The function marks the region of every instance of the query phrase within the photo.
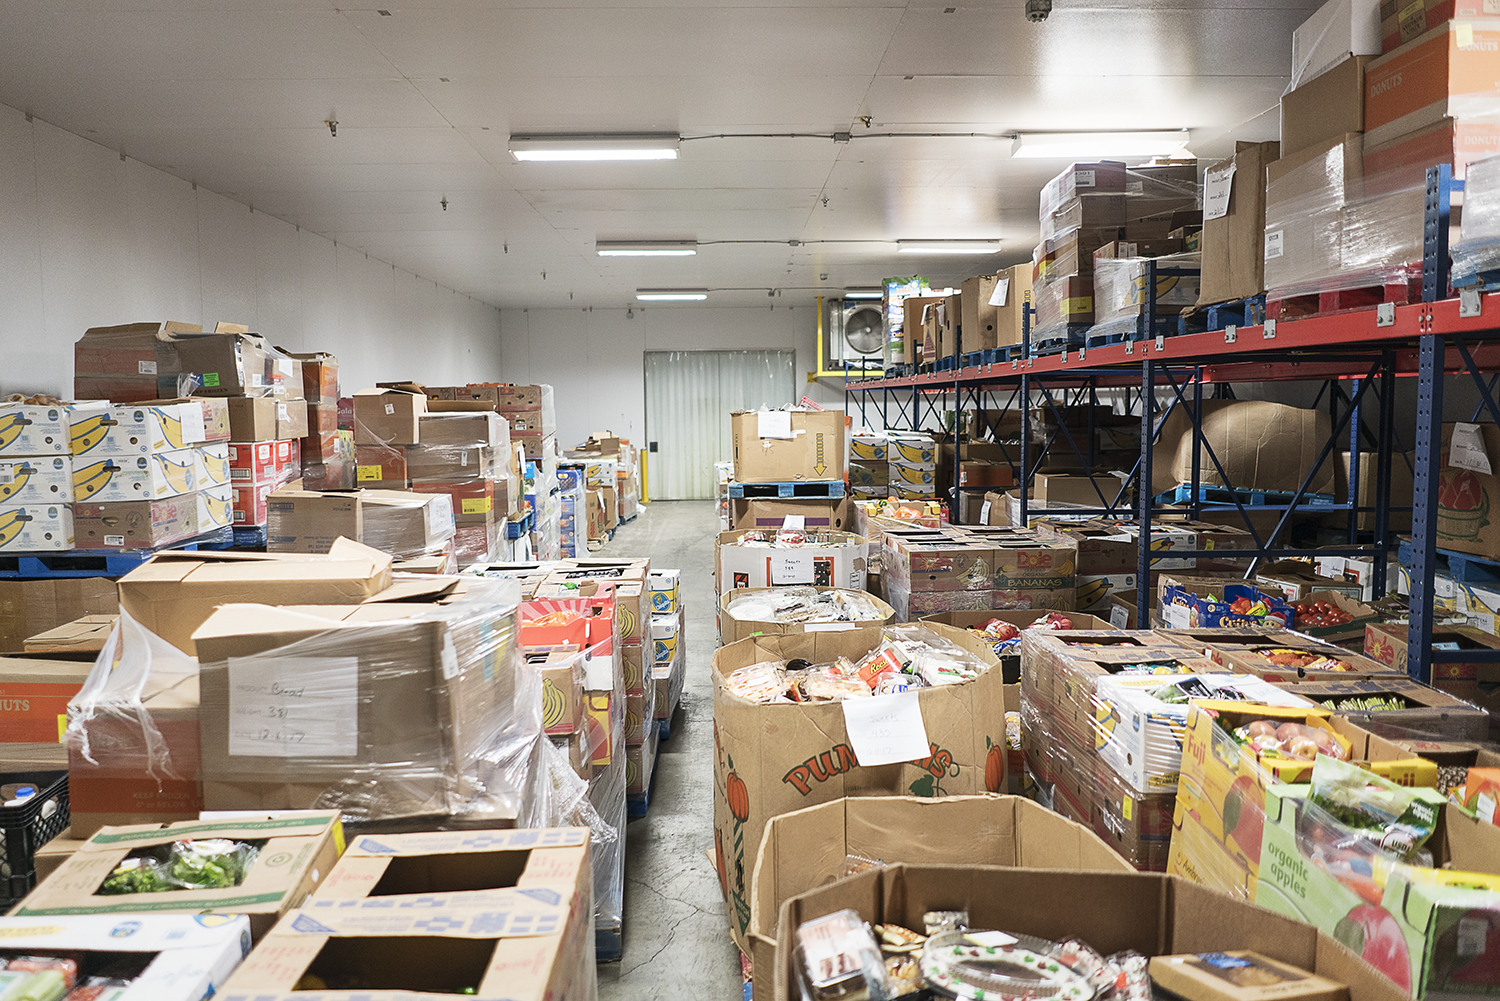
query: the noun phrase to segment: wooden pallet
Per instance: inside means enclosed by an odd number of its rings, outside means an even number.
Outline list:
[[[1386,303],[1405,304],[1421,301],[1421,278],[1417,277],[1344,289],[1339,289],[1272,298],[1268,293],[1265,310],[1265,318],[1273,320],[1329,315],[1373,308]]]

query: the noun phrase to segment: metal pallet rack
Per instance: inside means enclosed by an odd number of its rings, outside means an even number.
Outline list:
[[[1101,389],[1123,390],[1129,411],[1140,410],[1142,450],[1124,485],[1110,477],[1113,494],[1096,483],[1099,509],[1071,509],[1069,514],[1125,515],[1148,527],[1153,515],[1170,513],[1156,506],[1151,489],[1156,437],[1174,411],[1186,415],[1195,440],[1188,514],[1195,519],[1208,507],[1199,488],[1204,460],[1227,482],[1222,464],[1202,436],[1204,393],[1231,395],[1234,383],[1321,382],[1316,407],[1327,406],[1333,432],[1322,445],[1318,461],[1286,504],[1232,503],[1255,538],[1254,548],[1177,554],[1250,557],[1253,561],[1300,555],[1374,555],[1374,590],[1386,593],[1386,555],[1395,551],[1389,492],[1392,466],[1414,444],[1409,669],[1416,680],[1431,681],[1433,662],[1500,660],[1500,651],[1432,650],[1433,587],[1437,529],[1437,489],[1444,375],[1470,375],[1482,399],[1475,413],[1500,424],[1495,388],[1500,374],[1500,345],[1479,342],[1500,333],[1500,297],[1466,289],[1449,299],[1448,210],[1461,185],[1444,165],[1428,171],[1423,301],[1342,312],[1138,340],[1036,357],[1025,343],[1018,359],[846,383],[846,407],[859,411],[866,426],[916,430],[951,406],[954,412],[952,481],[941,488],[955,511],[961,492],[987,489],[960,486],[963,408],[1022,411],[1018,445],[1004,452],[1015,473],[1023,525],[1028,515],[1028,489],[1045,453],[1062,443],[1084,468],[1092,468],[1095,448],[1092,409],[1082,445],[1061,419],[1047,441],[1035,442],[1029,414],[1034,406],[1060,418],[1064,404],[1095,402]],[[1301,548],[1279,545],[1294,512],[1347,515],[1346,545]],[[1351,461],[1348,493],[1332,503],[1307,504],[1311,486],[1344,441]],[[1404,441],[1394,422],[1395,379],[1414,376],[1419,384],[1415,442]],[[1149,577],[1151,532],[1140,532],[1137,615],[1143,623],[1150,617]],[[1375,497],[1360,497],[1358,466],[1362,449],[1376,453]],[[1248,516],[1255,512],[1281,512],[1275,527],[1262,538]],[[1360,515],[1372,515],[1373,531],[1360,532]],[[1137,486],[1134,502],[1125,501],[1130,484]]]

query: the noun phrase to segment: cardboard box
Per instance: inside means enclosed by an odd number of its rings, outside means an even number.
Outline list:
[[[112,400],[119,404],[158,398],[160,385],[170,384],[175,393],[179,366],[174,337],[180,334],[201,332],[201,325],[170,321],[137,323],[88,329],[74,345],[74,398],[81,400]]]
[[[1454,663],[1443,662],[1432,664],[1433,684],[1438,688],[1461,698],[1472,700],[1481,698],[1489,687],[1500,681],[1500,664],[1482,662]],[[1408,626],[1403,623],[1370,623],[1365,628],[1364,652],[1366,656],[1404,676],[1408,676]],[[1455,644],[1461,649],[1491,650],[1500,648],[1500,639],[1472,626],[1454,625],[1433,625],[1432,635],[1434,644]]]
[[[1302,1001],[1346,1001],[1350,993],[1345,985],[1247,950],[1151,958],[1149,969],[1153,983],[1187,1001],[1266,1001],[1273,998],[1293,998]]]
[[[1200,450],[1200,484],[1246,489],[1296,491],[1311,470],[1331,432],[1331,421],[1325,412],[1260,401],[1203,400],[1203,436],[1232,482],[1226,485],[1206,451]],[[1188,415],[1176,410],[1166,420],[1158,439],[1152,489],[1159,494],[1191,479],[1195,438]],[[1324,462],[1309,486],[1309,492],[1331,494],[1334,481],[1333,462]]]
[[[357,445],[404,445],[420,443],[420,417],[427,412],[426,396],[396,389],[365,389],[354,392],[355,441]]]
[[[355,447],[355,481],[358,486],[388,489],[404,489],[408,483],[407,450],[383,445],[357,445]]]
[[[194,653],[191,635],[220,604],[254,602],[300,605],[359,604],[391,587],[391,556],[344,538],[333,546],[328,556],[234,552],[168,552],[159,554],[119,580],[120,607],[145,628],[188,654]]]
[[[778,918],[777,997],[798,997],[791,946],[800,923],[850,907],[865,921],[921,926],[924,911],[957,909],[968,911],[971,927],[996,928],[1057,941],[1074,936],[1105,952],[1129,949],[1148,955],[1208,953],[1247,948],[1349,986],[1349,1001],[1398,1001],[1407,995],[1330,935],[1280,915],[1269,914],[1247,902],[1229,900],[1180,878],[1156,873],[1099,873],[1020,869],[995,866],[900,864],[865,872],[786,900]]]
[[[103,646],[118,619],[118,615],[88,615],[29,637],[24,641],[23,652],[30,653],[98,652]],[[0,668],[4,667],[4,661],[0,659]]]
[[[1445,117],[1461,118],[1492,114],[1500,110],[1494,95],[1500,88],[1500,71],[1492,55],[1500,46],[1500,18],[1473,17],[1443,22],[1390,53],[1370,62],[1366,69],[1364,130],[1373,146],[1438,122]]]
[[[867,548],[864,538],[845,532],[823,533],[838,545],[814,546],[799,550],[777,550],[738,544],[743,531],[720,532],[716,546],[716,574],[719,596],[737,588],[757,588],[789,584],[807,584],[864,590]]]
[[[97,503],[167,498],[190,493],[197,488],[196,476],[197,460],[194,449],[183,450],[130,457],[101,457],[88,462],[78,461],[72,469],[74,501]]]
[[[552,653],[541,663],[543,720],[544,731],[550,735],[563,735],[582,732],[584,717],[584,681],[579,657],[566,653]]]
[[[178,336],[175,340],[181,372],[193,376],[193,391],[197,396],[226,397],[252,395],[285,395],[284,382],[279,378],[266,342],[259,335],[228,331],[186,336]]]
[[[302,383],[302,394],[309,404],[336,404],[340,395],[337,357],[326,352],[300,353],[285,352],[301,363]]]
[[[194,494],[197,504],[197,514],[198,530],[200,534],[207,534],[221,528],[230,527],[234,524],[233,519],[234,487],[228,484],[200,489]]]
[[[961,288],[960,311],[960,324],[963,340],[963,352],[968,353],[996,347],[996,340],[998,316],[997,307],[989,303],[995,291],[997,275],[982,275],[964,279]],[[1007,287],[1006,298],[1008,302],[1009,291]]]
[[[234,397],[227,400],[231,440],[242,442],[272,441],[277,439],[279,410],[277,398],[272,397]]]
[[[637,795],[650,792],[657,762],[657,753],[660,741],[660,726],[653,724],[648,727],[643,739],[640,743],[630,744],[625,748],[625,769],[626,789],[627,795]]]
[[[739,411],[730,416],[736,481],[746,483],[842,479],[844,475],[845,449],[845,416],[843,410],[792,410],[789,429],[772,426],[783,423],[785,411]],[[779,435],[784,432],[790,437],[763,437],[767,434]]]
[[[841,704],[757,704],[738,698],[724,688],[725,678],[735,670],[757,662],[801,657],[822,664],[842,655],[856,660],[878,644],[881,630],[872,628],[838,632],[754,637],[718,649],[713,660],[716,732],[714,789],[716,842],[725,860],[719,871],[728,874],[730,931],[741,944],[750,928],[749,873],[753,854],[771,817],[849,796],[904,795],[931,797],[999,791],[1004,788],[1004,746],[1004,697],[1002,677],[988,642],[962,630],[937,624],[926,625],[993,668],[967,682],[918,690],[917,696],[932,754],[909,763],[861,767],[850,745]]]
[[[1265,279],[1267,290],[1313,288],[1340,273],[1343,268],[1344,206],[1355,195],[1362,172],[1362,136],[1350,134],[1320,143],[1294,154],[1286,154],[1267,166],[1265,261]]]
[[[588,828],[564,827],[485,832],[481,838],[469,832],[394,833],[355,837],[315,891],[313,901],[343,901],[386,898],[394,906],[409,905],[417,896],[448,894],[455,903],[516,904],[517,890],[550,890],[565,897],[586,892],[590,870]]]
[[[1238,142],[1234,157],[1210,166],[1205,175],[1205,185],[1210,191],[1217,185],[1228,185],[1227,204],[1222,215],[1212,218],[1206,209],[1201,241],[1200,306],[1257,295],[1265,291],[1265,167],[1279,158],[1281,146],[1276,142],[1258,143]]]
[[[1285,560],[1264,564],[1255,577],[1255,583],[1261,590],[1278,595],[1288,602],[1298,602],[1305,601],[1316,592],[1330,591],[1345,595],[1357,602],[1362,596],[1361,588],[1340,578],[1330,578],[1319,575],[1312,564],[1295,560]],[[1362,627],[1358,632],[1363,635]]]
[[[198,522],[198,494],[188,494],[156,500],[134,500],[99,503],[79,503],[74,506],[75,548],[80,549],[150,549],[193,538],[201,534]]]
[[[1494,475],[1452,465],[1449,450],[1454,424],[1445,424],[1442,433],[1442,450],[1438,458],[1437,544],[1440,548],[1464,552],[1491,559],[1500,558],[1500,518],[1489,517],[1492,510],[1500,511],[1500,479]],[[1500,456],[1500,428],[1483,422],[1479,427],[1487,456]]]
[[[498,911],[493,903],[468,901],[465,894],[434,894],[421,908],[394,910],[387,900],[338,901],[313,897],[302,910],[287,915],[266,938],[265,944],[243,963],[216,997],[226,1001],[297,1001],[306,994],[295,986],[309,974],[331,984],[358,983],[364,986],[354,995],[376,1001],[433,1001],[471,992],[479,998],[502,997],[523,1001],[592,996],[597,990],[592,920],[586,891],[567,895],[540,886],[529,893],[510,891],[506,899],[515,903]],[[441,909],[441,920],[434,921],[429,908]],[[330,997],[350,992],[323,992]]]
[[[338,805],[352,820],[371,821],[461,813],[513,821],[515,789],[483,759],[512,724],[517,654],[515,609],[471,598],[438,604],[455,581],[435,578],[426,601],[294,608],[225,604],[193,633],[201,666],[204,801],[209,810],[308,809],[315,805]]]
[[[1364,73],[1373,56],[1361,55],[1348,58],[1283,96],[1281,100],[1281,149],[1284,155],[1292,155],[1328,142],[1340,140],[1345,134],[1364,132]]]
[[[71,454],[69,414],[67,406],[32,406],[21,404],[0,404],[0,456],[34,456],[67,455]]]
[[[0,653],[20,651],[27,637],[41,633],[86,615],[118,613],[119,604],[114,581],[102,578],[56,578],[30,581],[0,580]]]
[[[20,506],[0,508],[0,553],[59,552],[75,548],[73,510],[71,505],[38,505],[27,507]]]
[[[301,904],[337,860],[343,838],[338,811],[312,811],[269,818],[221,822],[181,822],[164,827],[145,825],[106,828],[94,834],[11,912],[13,917],[35,918],[74,914],[207,913],[247,915],[253,936],[264,936],[279,915]],[[186,890],[100,896],[95,891],[121,861],[144,849],[166,847],[181,839],[221,839],[261,842],[260,851],[237,886],[220,889]]]
[[[1381,51],[1381,0],[1329,0],[1294,31],[1292,46],[1292,88],[1299,87],[1340,64],[1351,55],[1378,55]]]
[[[277,416],[276,427],[276,439],[281,440],[292,440],[299,439],[308,435],[311,427],[307,403],[300,399],[277,399],[276,403]]]
[[[736,498],[731,500],[732,527],[736,529],[780,529],[788,516],[801,518],[805,529],[817,531],[839,530],[854,532],[854,520],[852,500],[848,498],[827,499],[815,498]]]
[[[232,485],[232,518],[235,527],[265,526],[267,518],[267,504],[269,495],[279,487],[275,481],[269,482]]]
[[[954,796],[931,799],[874,796],[839,799],[772,818],[752,859],[751,873],[724,872],[723,853],[717,845],[721,878],[749,879],[750,924],[744,936],[749,945],[755,999],[775,998],[776,918],[785,900],[841,879],[846,855],[880,859],[883,863],[972,864],[1030,869],[1064,869],[1081,872],[1132,872],[1131,868],[1088,829],[1020,797]]]
[[[360,541],[364,532],[362,499],[358,493],[320,493],[302,490],[281,489],[270,495],[267,501],[267,551],[282,553],[327,553],[339,537]]]
[[[0,458],[0,506],[68,504],[74,501],[73,462],[71,456],[28,458]]]
[[[228,415],[221,402],[205,406],[206,401],[154,401],[132,405],[75,406],[69,413],[70,452],[79,460],[95,461],[101,457],[131,458],[165,452],[175,452],[211,441],[227,440],[222,427]]]
[[[214,995],[250,949],[250,923],[247,917],[226,915],[212,920],[190,915],[140,915],[125,923],[113,915],[77,915],[53,917],[46,921],[14,917],[0,918],[0,934],[4,939],[6,956],[65,955],[77,962],[79,986],[70,996],[106,998],[110,1001],[197,1001]],[[105,987],[100,995],[81,993],[96,989],[83,986],[96,977],[108,977],[116,973],[127,955],[126,965],[142,969],[129,980],[129,987]]]
[[[8,771],[40,771],[66,769],[68,748],[60,742],[67,721],[67,704],[78,693],[92,667],[91,662],[37,655],[0,657],[0,694],[12,708],[0,718],[0,759]]]
[[[1447,164],[1453,167],[1454,178],[1465,178],[1469,164],[1500,151],[1500,121],[1492,116],[1476,118],[1444,118],[1434,124],[1378,142],[1365,141],[1363,169],[1367,179],[1367,189],[1385,191],[1425,184],[1425,172],[1428,166]]]

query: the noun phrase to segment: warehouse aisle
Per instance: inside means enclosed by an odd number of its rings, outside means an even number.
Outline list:
[[[705,852],[712,846],[712,692],[709,663],[715,646],[713,562],[717,523],[713,501],[680,501],[646,504],[636,521],[621,528],[601,556],[649,556],[654,567],[681,569],[681,597],[686,604],[687,674],[681,703],[670,739],[661,743],[648,817],[630,822],[626,836],[626,873],[623,962],[599,967],[601,1001],[646,1001],[668,996],[733,1001],[741,996],[738,954],[730,939],[717,879]]]

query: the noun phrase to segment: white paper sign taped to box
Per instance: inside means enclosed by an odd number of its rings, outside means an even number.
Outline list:
[[[1228,213],[1232,187],[1232,183],[1236,168],[1235,163],[1230,161],[1227,166],[1218,170],[1211,170],[1206,173],[1204,181],[1203,216],[1205,222],[1225,217]]]
[[[1003,307],[1007,304],[1010,281],[1009,277],[997,278],[995,286],[988,301],[988,305],[998,307]]]
[[[757,416],[757,435],[763,439],[790,439],[794,437],[792,432],[791,415],[789,411],[777,410],[759,412]]]
[[[1486,475],[1492,475],[1492,466],[1486,450],[1481,429],[1478,424],[1466,423],[1455,423],[1451,438],[1449,454],[1449,463],[1451,467],[1466,469]]]
[[[770,582],[773,586],[799,584],[811,584],[814,580],[814,556],[811,550],[794,550],[790,551],[772,551],[769,570]]]
[[[228,658],[228,750],[231,755],[296,758],[307,757],[351,758],[358,755],[358,692],[359,658],[274,656]]]
[[[882,696],[846,699],[841,702],[849,741],[860,766],[867,767],[918,760],[929,756],[931,750],[921,713],[918,692],[912,691]]]

